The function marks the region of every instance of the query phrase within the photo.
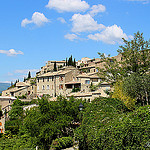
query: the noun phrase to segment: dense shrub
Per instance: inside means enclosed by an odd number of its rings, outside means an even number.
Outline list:
[[[54,140],[51,147],[53,148],[51,149],[58,150],[59,150],[73,146],[73,138],[71,137],[61,137],[63,138],[58,138]]]
[[[79,141],[79,146],[81,150],[86,150],[86,149],[90,150],[117,149],[145,149],[146,143],[150,142],[149,140],[150,138],[150,127],[149,123],[150,117],[150,110],[148,106],[144,107],[141,107],[136,110],[132,111],[134,112],[129,112],[127,108],[124,106],[123,102],[119,102],[118,100],[112,99],[96,99],[98,100],[92,102],[84,111],[83,113],[82,124],[76,131],[76,137]]]

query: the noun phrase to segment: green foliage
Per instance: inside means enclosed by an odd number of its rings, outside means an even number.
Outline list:
[[[87,106],[83,113],[82,122],[81,126],[76,131],[75,135],[76,137],[79,141],[79,149],[81,149],[86,150],[86,149],[90,150],[113,149],[145,149],[145,146],[147,142],[149,142],[150,125],[149,124],[150,115],[149,110],[150,112],[149,106],[143,107],[141,107],[136,110],[132,112],[128,112],[127,109],[121,101],[114,99],[97,99]]]
[[[150,42],[144,40],[143,33],[136,32],[138,33],[134,34],[134,39],[130,41],[123,39],[125,45],[124,46],[120,46],[120,48],[118,51],[119,53],[122,57],[122,61],[117,61],[114,57],[110,58],[110,54],[108,57],[105,57],[105,55],[100,53],[99,54],[101,58],[101,62],[103,62],[104,66],[104,68],[98,68],[100,77],[103,79],[112,83],[118,81],[116,80],[124,79],[124,77],[128,77],[129,75],[133,73],[137,73],[141,75],[146,73],[149,71],[150,61]]]
[[[28,97],[25,95],[21,95],[23,96],[19,96],[17,97],[16,95],[16,98],[22,99],[26,99]]]
[[[73,146],[73,138],[71,137],[61,137],[63,138],[58,138],[56,139],[52,142],[52,146],[51,146],[53,150],[59,150],[67,148]]]
[[[30,81],[31,86],[32,85],[35,85],[36,83],[36,78]]]
[[[31,74],[29,70],[27,79],[30,79],[31,78]]]
[[[150,74],[139,75],[138,73],[134,73],[129,76],[130,77],[125,78],[124,82],[123,83],[123,88],[124,92],[125,92],[131,97],[135,99],[141,103],[143,103],[143,105],[147,103],[147,105],[149,104],[150,90]]]
[[[23,105],[21,101],[19,100],[14,101],[11,112],[10,113],[10,119],[7,123],[7,130],[11,131],[11,134],[14,135],[14,134],[18,136],[20,140],[25,137],[29,137],[25,139],[27,144],[23,143],[22,143],[22,147],[35,148],[35,145],[38,145],[41,149],[45,149],[45,150],[49,149],[52,142],[54,140],[57,138],[65,137],[69,136],[73,136],[73,130],[74,126],[72,126],[72,122],[78,122],[79,118],[78,114],[79,112],[78,107],[81,101],[82,100],[75,100],[72,96],[69,101],[63,97],[62,96],[58,97],[58,100],[54,102],[48,102],[47,97],[45,96],[38,100],[38,103],[39,107],[35,107],[31,109],[26,111],[26,112],[22,117],[21,106]],[[19,149],[21,145],[21,144],[18,144],[18,148],[17,145],[13,145],[15,146]],[[67,140],[63,139],[66,144],[64,145],[67,145]],[[17,116],[19,112],[20,116]]]
[[[124,91],[123,86],[123,82],[121,81],[119,81],[115,83],[114,86],[114,90],[112,94],[112,98],[116,98],[119,99],[124,102],[124,103],[128,109],[133,110],[135,107],[135,99],[129,95],[125,92]]]
[[[74,57],[74,59],[73,61],[72,54],[67,61],[67,57],[66,60],[66,66],[72,66],[76,67],[76,62]]]
[[[79,92],[80,90],[80,88],[78,86],[77,88],[73,88],[72,91],[73,92]]]
[[[90,86],[91,87],[89,87],[91,91],[96,91],[98,87],[98,85],[93,85],[92,81]]]

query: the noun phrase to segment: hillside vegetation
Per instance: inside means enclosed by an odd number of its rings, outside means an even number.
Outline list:
[[[149,146],[150,140],[150,106],[139,107],[133,111],[130,112],[124,104],[120,101],[115,99],[105,98],[95,99],[91,104],[90,102],[83,112],[82,120],[82,124],[76,131],[76,137],[79,141],[80,145],[79,146],[81,150],[87,150],[120,149],[144,149]]]
[[[9,114],[10,116],[10,120],[6,122],[6,133],[0,139],[0,150],[4,150],[11,149],[9,150],[35,149],[36,146],[39,146],[39,149],[49,150],[50,146],[55,150],[60,150],[68,146],[72,146],[73,142],[72,140],[74,136],[79,142],[79,150],[100,150],[107,149],[105,150],[114,149],[143,149],[148,148],[150,141],[150,106],[142,106],[132,111],[127,108],[122,101],[116,99],[108,98],[98,98],[90,103],[72,98],[68,102],[65,98],[61,97],[55,102],[48,102],[46,97],[38,100],[39,107],[34,108],[25,112],[23,111],[22,107],[22,103],[18,100],[15,101]],[[78,108],[80,103],[81,101],[84,106],[83,111],[79,112]],[[71,122],[77,122],[80,121],[80,126],[74,126]]]

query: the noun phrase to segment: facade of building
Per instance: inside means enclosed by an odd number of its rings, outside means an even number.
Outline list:
[[[66,86],[68,82],[73,81],[75,81],[76,77],[79,73],[79,70],[77,68],[71,66],[65,67],[63,67],[65,68],[56,72],[50,72],[40,75],[39,75],[35,78],[37,78],[37,94],[38,96],[42,96],[44,94],[48,94],[52,97],[56,97],[56,95],[62,95],[66,96],[66,95],[68,91],[66,90],[68,90],[67,86]]]
[[[36,97],[37,92],[37,88],[35,82],[35,78],[27,80],[24,82],[20,82],[16,83],[16,86],[11,88],[6,89],[8,90],[2,91],[2,96],[18,97],[19,96],[25,95],[27,98],[28,99],[35,97]]]
[[[104,83],[100,78],[97,73],[98,73],[98,68],[103,68],[105,67],[105,63],[99,58],[89,59],[91,58],[85,57],[84,57],[76,63],[77,67],[69,66],[65,66],[66,61],[48,61],[44,67],[42,67],[40,71],[36,74],[36,78],[28,80],[25,81],[27,82],[20,82],[16,84],[16,87],[12,88],[9,89],[2,92],[2,96],[17,96],[26,95],[28,100],[36,97],[40,97],[46,94],[53,98],[57,96],[62,95],[68,97],[73,94],[76,97],[88,97],[89,94],[90,99],[91,101],[95,96],[93,95],[96,95],[105,97],[109,96],[104,92],[111,89],[109,83]],[[108,58],[112,62],[114,57],[117,61],[121,61],[121,54],[118,55],[113,57]],[[54,69],[54,63],[58,64],[57,65],[57,71],[53,71]],[[90,87],[92,86],[96,86],[94,90]]]

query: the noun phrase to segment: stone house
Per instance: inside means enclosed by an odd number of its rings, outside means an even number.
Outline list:
[[[67,83],[71,81],[75,81],[76,77],[79,73],[79,70],[77,68],[70,66],[67,67],[65,67],[61,70],[56,72],[50,72],[40,75],[39,75],[35,78],[37,78],[37,94],[38,96],[42,96],[44,94],[48,94],[52,97],[55,97],[57,95],[61,95],[66,96],[66,94],[71,90],[66,87]]]

